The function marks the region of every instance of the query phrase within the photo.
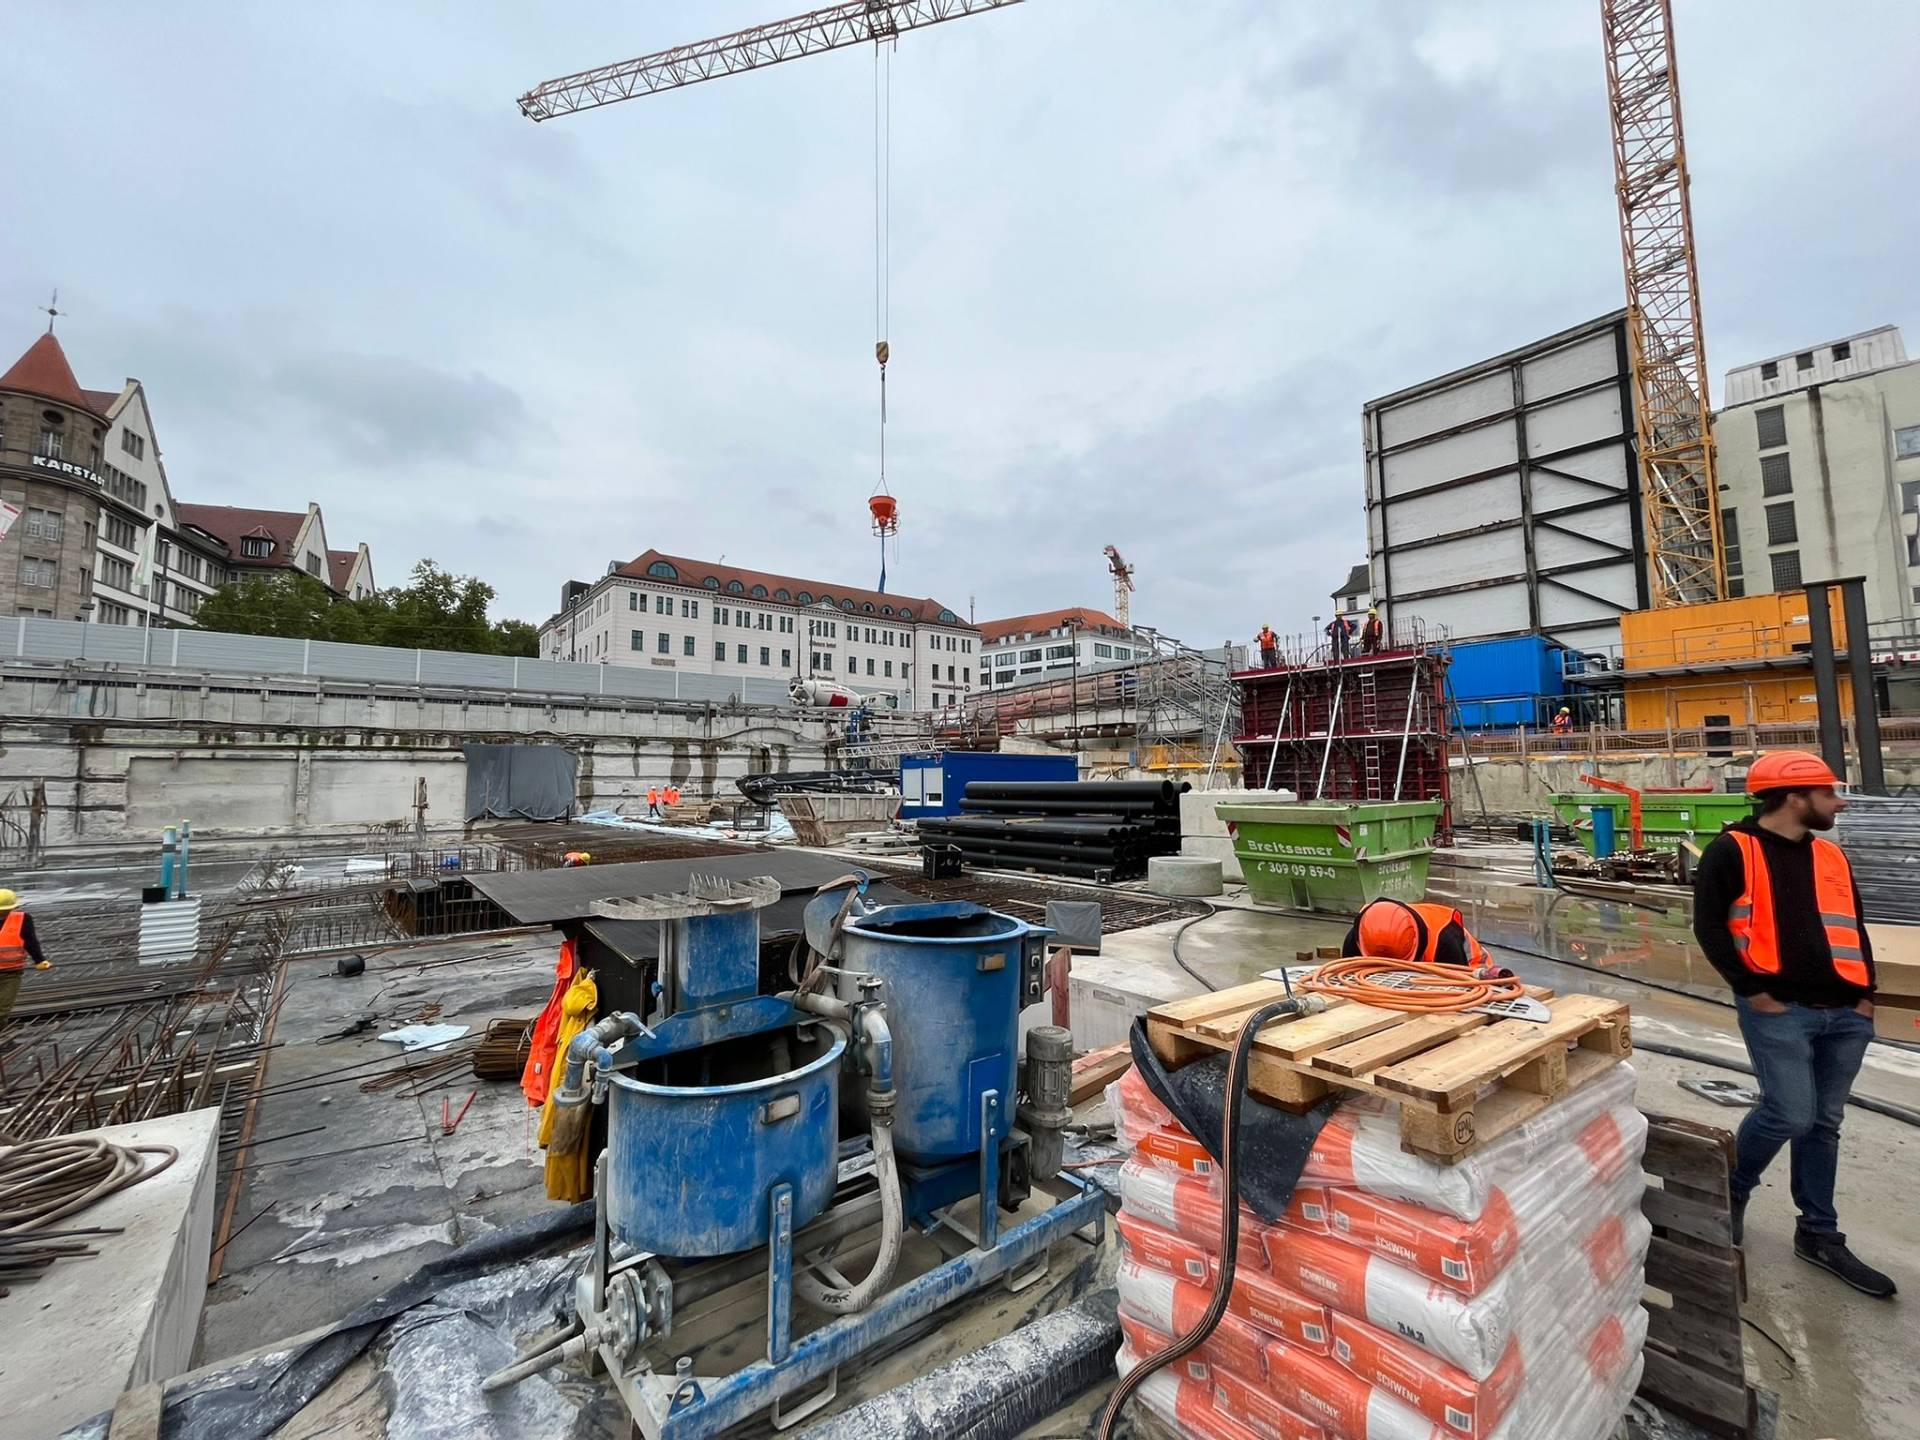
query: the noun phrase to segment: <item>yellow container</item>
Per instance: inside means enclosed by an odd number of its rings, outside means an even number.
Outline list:
[[[1743,725],[1817,722],[1819,712],[1811,666],[1784,672],[1777,670],[1738,671],[1694,677],[1678,676],[1624,681],[1625,725],[1631,730],[1692,729],[1711,724]],[[1838,678],[1840,704],[1844,712],[1851,709],[1851,686],[1844,672]]]
[[[1629,673],[1637,669],[1663,669],[1753,659],[1778,658],[1807,652],[1810,645],[1807,592],[1795,590],[1716,602],[1627,613],[1621,618],[1623,667]],[[1836,651],[1846,647],[1844,623],[1838,592],[1829,592],[1829,609]]]

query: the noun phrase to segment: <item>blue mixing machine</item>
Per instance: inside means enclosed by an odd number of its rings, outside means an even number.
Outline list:
[[[781,897],[777,881],[693,877],[685,893],[597,903],[597,916],[658,923],[657,968],[646,1009],[604,1016],[570,1046],[554,1104],[605,1106],[606,1144],[595,1166],[596,1240],[577,1290],[574,1332],[485,1382],[493,1390],[569,1358],[605,1366],[641,1432],[654,1440],[711,1436],[769,1408],[777,1429],[796,1423],[834,1399],[838,1367],[965,1294],[1042,1266],[1052,1241],[1082,1229],[1097,1243],[1105,1212],[1103,1193],[1058,1168],[1072,1056],[1067,1034],[1048,1026],[1031,1031],[1024,1073],[1019,1054],[1019,1013],[1045,996],[1045,929],[970,902],[870,906],[864,873],[825,886],[805,908],[805,947],[767,983],[758,912]],[[691,1362],[650,1359],[690,1305],[761,1273],[767,1281],[766,1357],[726,1375],[695,1374]],[[964,1252],[908,1279],[898,1277],[908,1227],[962,1236]],[[1002,1232],[1000,1214],[1027,1205],[1035,1181],[1053,1181],[1054,1204]],[[866,1274],[851,1279],[834,1262],[840,1249],[875,1249]],[[819,1323],[796,1334],[796,1297]]]

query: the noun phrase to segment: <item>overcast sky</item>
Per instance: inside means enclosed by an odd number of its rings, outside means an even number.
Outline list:
[[[425,555],[497,586],[497,613],[544,619],[565,580],[653,548],[847,583],[872,584],[879,566],[865,511],[876,472],[871,50],[852,49],[536,125],[513,102],[539,80],[796,12],[806,0],[288,5],[9,0],[0,29],[10,60],[0,92],[0,350],[25,349],[57,284],[62,342],[86,386],[146,382],[175,495],[195,501],[323,510],[336,549],[365,538],[386,585]],[[1135,618],[1199,644],[1304,626],[1364,550],[1360,413],[1363,401],[1603,314],[1623,303],[1597,3],[1306,3],[1297,0],[1036,0],[907,35],[893,59],[889,477],[904,518],[889,587],[989,617],[1111,599],[1100,548],[1114,542],[1138,568]],[[1915,346],[1920,218],[1920,5],[1679,0],[1679,43],[1713,385],[1731,365],[1893,321]]]

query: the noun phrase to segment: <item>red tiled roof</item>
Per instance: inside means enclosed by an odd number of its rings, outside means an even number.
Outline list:
[[[799,603],[799,594],[804,591],[816,602],[830,595],[837,607],[842,600],[853,600],[857,613],[871,613],[885,618],[910,619],[918,622],[935,621],[944,609],[956,618],[941,623],[974,628],[941,603],[926,597],[913,597],[735,567],[669,555],[650,549],[616,570],[617,574],[642,580],[665,578],[647,575],[648,567],[661,561],[673,566],[679,583],[703,588],[710,577],[724,595],[730,582],[739,581],[747,598],[775,599],[774,591],[785,589],[792,603]],[[750,593],[756,585],[764,587],[768,594],[756,598]],[[893,607],[893,616],[885,616],[884,607]],[[901,614],[903,608],[912,612],[911,617]]]
[[[123,390],[107,391],[86,389],[82,392],[90,402],[90,407],[104,417],[120,398]]]
[[[330,576],[333,588],[344,592],[358,557],[358,549],[350,551],[332,550],[327,551]]]
[[[56,337],[49,332],[38,337],[16,363],[0,379],[0,390],[16,390],[67,405],[104,417],[104,406],[98,406],[79,385]]]
[[[1048,632],[1072,621],[1084,628],[1108,627],[1124,636],[1129,628],[1107,612],[1090,607],[1070,607],[980,623],[978,627],[984,644],[992,644],[1011,636]]]
[[[211,533],[227,545],[235,560],[247,564],[292,566],[291,546],[307,516],[306,512],[284,512],[199,504],[176,504],[175,513],[179,520]],[[274,552],[269,556],[248,555],[241,543],[243,538],[263,533],[274,541]]]

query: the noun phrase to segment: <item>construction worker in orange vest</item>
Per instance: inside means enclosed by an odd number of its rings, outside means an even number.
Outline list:
[[[0,891],[0,958],[0,1025],[4,1025],[15,1003],[28,961],[33,961],[36,969],[44,971],[52,968],[41,949],[31,916],[21,907],[16,893],[8,888]]]
[[[1384,625],[1380,618],[1377,608],[1369,608],[1367,618],[1361,628],[1360,636],[1361,654],[1368,655],[1379,653],[1384,644]]]
[[[1255,640],[1259,650],[1262,668],[1270,670],[1277,668],[1278,661],[1277,652],[1277,637],[1269,624],[1264,623]]]
[[[664,793],[665,803],[670,809],[679,805],[681,801],[681,792],[677,786],[670,782],[667,786]]]
[[[661,796],[660,789],[656,786],[650,786],[647,792],[648,818],[657,818],[661,815],[659,807]]]
[[[1497,968],[1497,963],[1466,928],[1458,909],[1441,904],[1380,899],[1365,905],[1342,944],[1342,956],[1362,956],[1463,966],[1477,970]]]
[[[1853,1255],[1838,1227],[1834,1201],[1842,1114],[1873,1031],[1874,966],[1860,898],[1844,850],[1824,836],[1848,802],[1837,793],[1841,781],[1819,757],[1800,750],[1763,754],[1749,769],[1745,789],[1759,804],[1759,814],[1728,827],[1707,845],[1695,870],[1694,933],[1701,948],[1735,993],[1738,1021],[1762,1096],[1739,1127],[1731,1186],[1734,1240],[1742,1243],[1745,1209],[1764,1172],[1783,1146],[1791,1147],[1791,1197],[1798,1211],[1794,1253],[1869,1295],[1885,1299],[1897,1293],[1894,1281]]]

